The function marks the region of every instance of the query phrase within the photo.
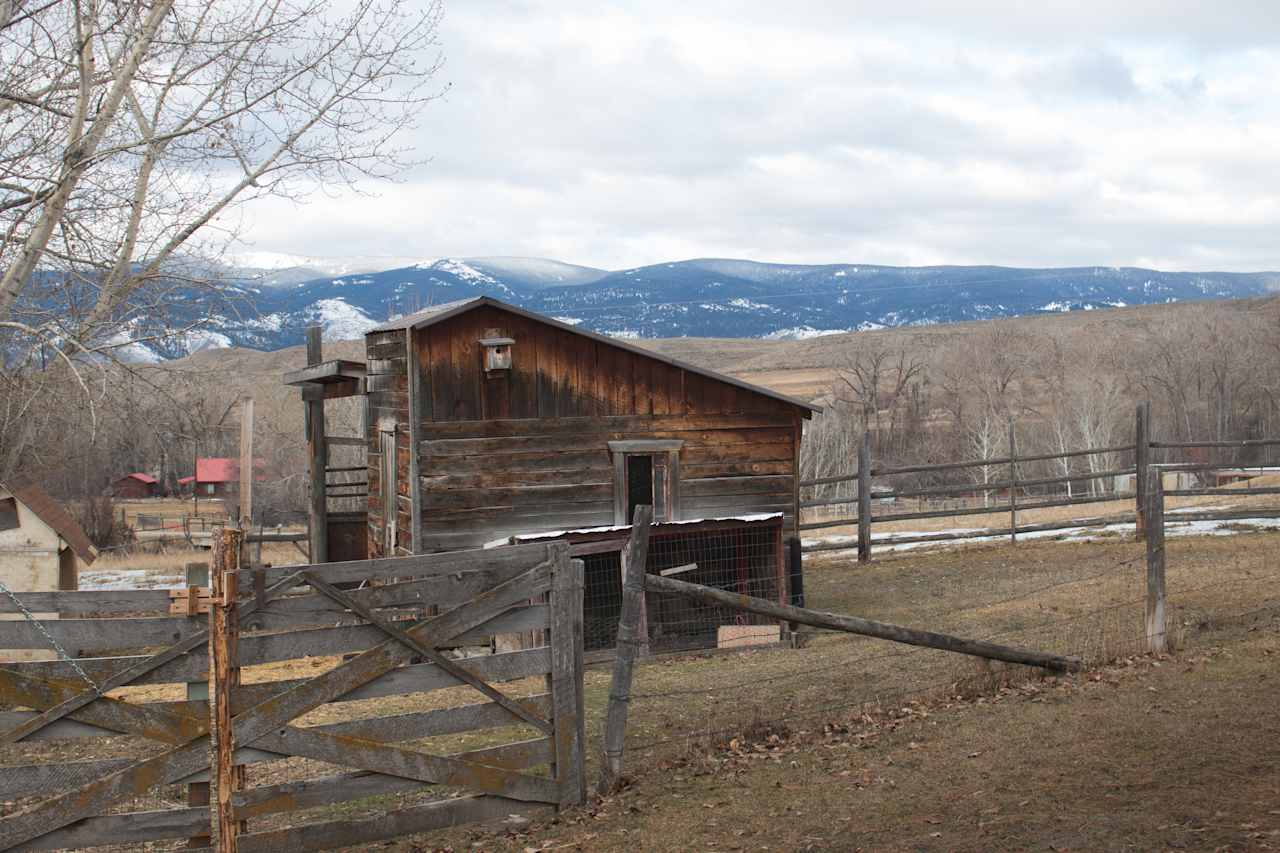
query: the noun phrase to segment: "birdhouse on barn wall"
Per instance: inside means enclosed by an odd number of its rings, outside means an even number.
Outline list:
[[[488,334],[478,341],[484,348],[484,368],[486,372],[510,370],[512,366],[512,348],[514,344],[514,339],[499,335],[496,330],[490,330],[493,334]]]

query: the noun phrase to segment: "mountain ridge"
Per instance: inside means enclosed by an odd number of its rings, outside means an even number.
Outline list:
[[[1196,300],[1256,297],[1280,292],[1280,273],[1175,272],[1131,267],[1022,268],[990,265],[906,267],[869,264],[780,264],[728,258],[694,258],[611,271],[541,258],[491,256],[472,258],[447,257],[383,269],[268,284],[268,272],[236,268],[227,278],[228,290],[254,308],[248,311],[220,311],[209,298],[192,298],[184,321],[208,319],[199,335],[133,353],[140,361],[178,357],[203,347],[236,346],[272,351],[301,343],[308,325],[322,325],[327,340],[354,339],[378,323],[431,305],[484,294],[601,333],[630,338],[692,337],[794,339],[857,331]]]

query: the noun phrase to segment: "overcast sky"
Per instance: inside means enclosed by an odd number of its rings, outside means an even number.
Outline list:
[[[692,257],[730,257],[795,263],[1137,265],[1169,269],[1280,270],[1280,3],[1128,0],[1021,3],[903,0],[879,3],[618,2],[451,0],[440,33],[451,92],[424,112],[411,144],[432,161],[370,197],[315,198],[301,208],[277,201],[256,208],[248,230],[254,249],[327,257],[539,256],[614,269]]]

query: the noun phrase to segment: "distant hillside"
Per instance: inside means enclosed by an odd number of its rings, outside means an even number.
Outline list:
[[[231,289],[237,311],[220,310],[203,294],[194,294],[177,319],[209,318],[205,328],[165,347],[135,348],[132,356],[143,361],[170,358],[201,349],[237,346],[270,351],[301,343],[307,325],[322,324],[327,340],[352,340],[383,320],[433,304],[484,293],[601,333],[637,338],[711,337],[798,340],[854,331],[926,326],[1014,316],[1054,314],[1138,305],[1263,296],[1280,290],[1280,273],[1187,273],[1128,268],[1021,269],[998,267],[893,267],[843,264],[807,266],[710,259],[681,261],[612,272],[550,260],[499,257],[434,260],[391,269],[296,280],[297,271],[235,269]]]

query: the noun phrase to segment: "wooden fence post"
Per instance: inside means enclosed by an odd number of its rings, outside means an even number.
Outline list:
[[[1017,544],[1017,484],[1018,478],[1016,437],[1014,421],[1011,417],[1008,423],[1008,441],[1010,461],[1009,465],[1010,477],[1009,499],[1010,513],[1010,540],[1012,544]]]
[[[1166,557],[1165,546],[1163,487],[1160,469],[1153,469],[1149,471],[1146,487],[1146,546],[1147,568],[1146,617],[1145,623],[1148,652],[1163,653],[1167,647],[1165,616],[1166,593],[1165,570]]]
[[[216,539],[212,573],[209,643],[209,693],[212,698],[212,728],[215,735],[215,751],[211,778],[216,794],[212,809],[217,828],[217,853],[236,853],[241,825],[235,820],[232,799],[234,793],[244,788],[244,766],[234,764],[235,745],[232,736],[232,692],[239,686],[240,674],[237,658],[239,620],[236,608],[237,582],[244,534],[242,530],[225,527]]]
[[[871,558],[871,437],[869,431],[863,433],[858,456],[857,484],[858,492],[858,538],[857,542],[858,562],[868,562]]]
[[[188,587],[209,587],[210,573],[209,564],[201,562],[188,562],[185,567],[186,583]],[[187,805],[196,807],[210,805],[210,786],[208,781],[187,783]],[[186,683],[186,697],[188,701],[202,701],[207,703],[210,697],[208,680]],[[187,847],[196,849],[209,847],[211,838],[207,835],[189,837]],[[196,617],[197,613],[189,613],[188,617]]]
[[[1137,404],[1135,422],[1135,534],[1138,541],[1142,541],[1146,537],[1147,525],[1147,505],[1150,444],[1150,405],[1148,401]]]
[[[555,543],[551,547],[555,549],[551,594],[551,647],[556,781],[559,785],[560,807],[565,808],[584,803],[586,795],[584,760],[583,641],[583,598],[584,594],[583,565],[582,560],[569,560],[567,543]]]
[[[635,659],[641,644],[640,624],[644,614],[644,592],[647,555],[653,510],[651,506],[642,505],[635,508],[630,537],[624,551],[623,565],[624,571],[621,611],[605,726],[601,774],[597,790],[602,795],[613,791],[622,777],[626,729]]]
[[[325,422],[324,397],[318,390],[305,388],[302,393],[306,404],[306,431],[310,468],[309,521],[309,562],[315,564],[328,562],[327,521],[327,479],[326,470],[328,463]],[[321,327],[313,326],[306,329],[308,366],[320,364],[322,360],[322,348]]]

